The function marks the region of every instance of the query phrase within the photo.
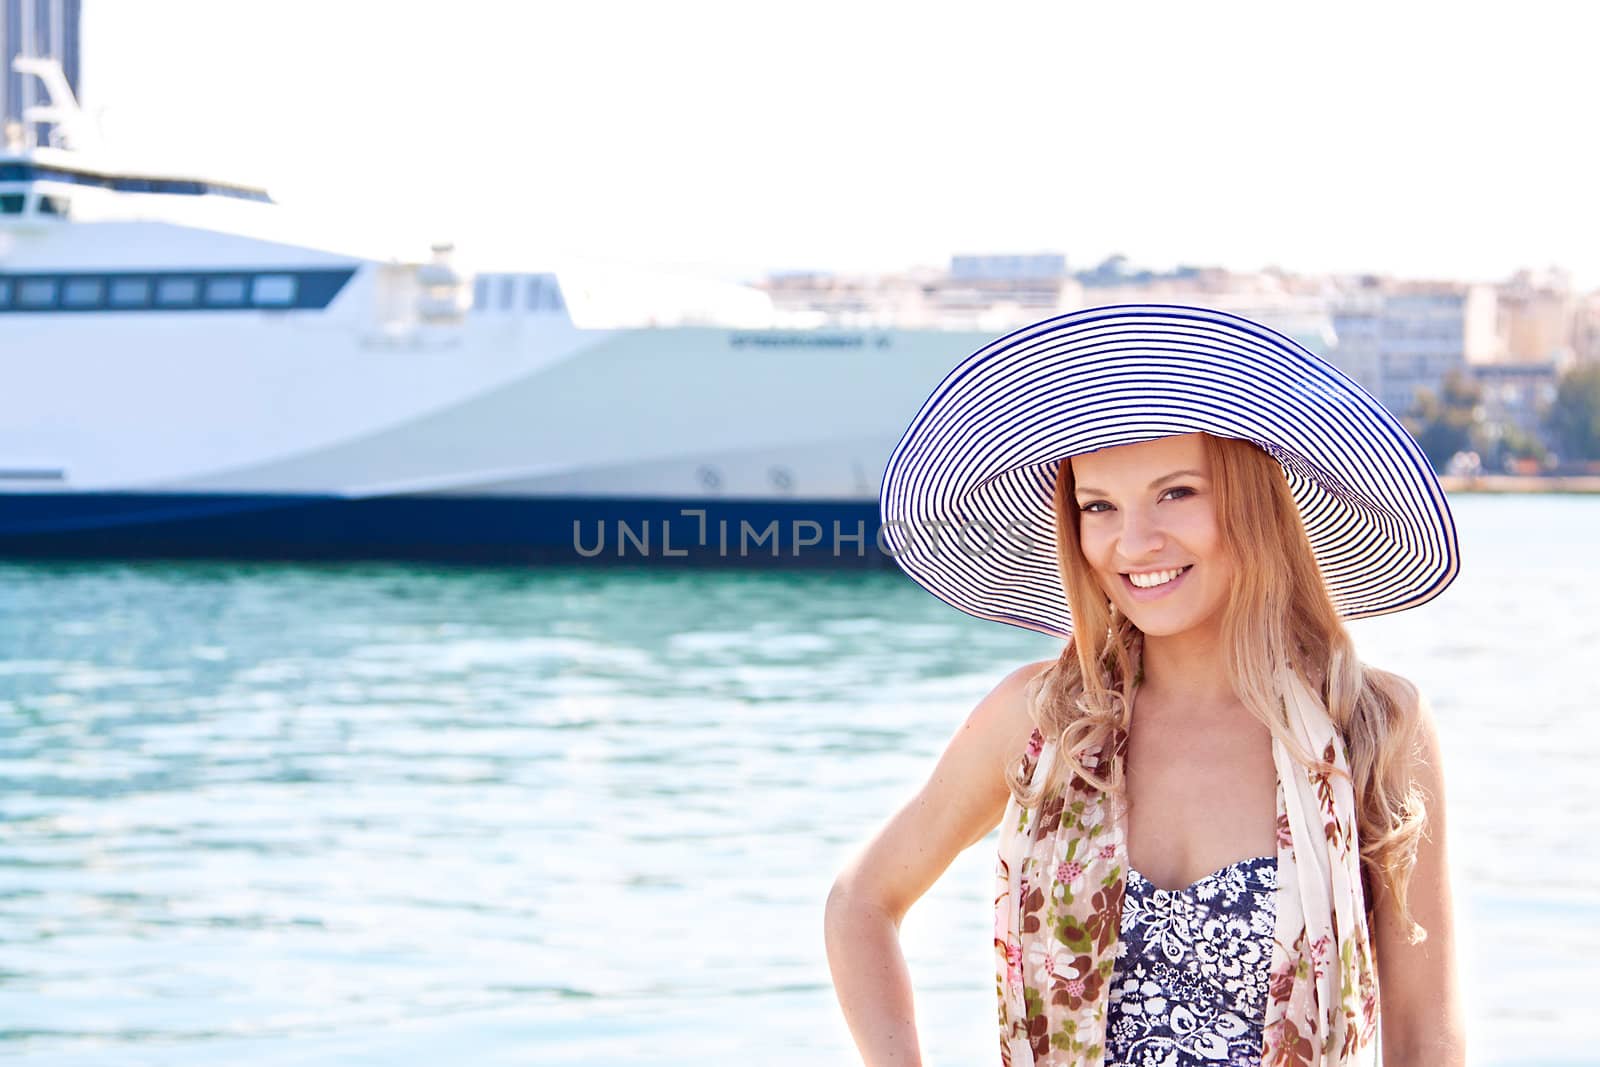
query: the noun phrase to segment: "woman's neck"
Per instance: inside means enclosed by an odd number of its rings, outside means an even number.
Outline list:
[[[1139,689],[1146,698],[1165,707],[1191,709],[1197,714],[1237,707],[1239,701],[1228,673],[1220,632],[1214,630],[1167,636],[1143,635],[1142,661],[1143,679]]]

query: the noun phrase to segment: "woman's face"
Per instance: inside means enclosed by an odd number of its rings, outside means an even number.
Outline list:
[[[1233,577],[1233,568],[1222,547],[1215,496],[1201,434],[1193,433],[1096,451],[1072,457],[1081,548],[1100,585],[1117,608],[1147,635],[1166,636],[1218,625]],[[1148,589],[1136,586],[1130,574],[1146,584],[1161,578],[1173,579]],[[1183,571],[1174,579],[1170,571]]]

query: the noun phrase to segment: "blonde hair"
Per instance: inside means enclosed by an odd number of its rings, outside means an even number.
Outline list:
[[[1413,944],[1427,937],[1407,909],[1407,890],[1426,816],[1423,795],[1408,774],[1420,719],[1418,690],[1404,677],[1362,664],[1327,590],[1280,463],[1252,442],[1201,434],[1216,495],[1219,532],[1236,574],[1221,617],[1228,674],[1242,703],[1303,766],[1335,771],[1316,754],[1307,752],[1291,737],[1272,682],[1275,664],[1290,664],[1322,699],[1346,746],[1356,798],[1364,884],[1388,886]],[[1056,738],[1058,757],[1045,780],[1030,783],[1022,777],[1022,757],[1007,765],[1006,780],[1013,795],[1027,808],[1061,794],[1074,774],[1096,789],[1117,793],[1125,789],[1125,770],[1111,755],[1139,678],[1129,678],[1135,644],[1142,636],[1127,617],[1113,611],[1082,553],[1071,462],[1061,461],[1055,487],[1058,569],[1073,616],[1073,634],[1057,661],[1029,683],[1030,711],[1044,738]],[[1103,753],[1093,771],[1081,761],[1091,749]],[[1364,895],[1369,914],[1376,905],[1370,890]]]

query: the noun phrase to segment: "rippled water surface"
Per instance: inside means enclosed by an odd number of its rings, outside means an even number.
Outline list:
[[[0,1057],[49,1064],[859,1064],[832,992],[821,939],[822,902],[840,864],[919,784],[970,707],[1010,668],[1058,650],[1051,639],[961,615],[897,574],[810,575],[223,565],[6,564],[0,576]],[[1462,535],[1463,573],[1443,596],[1420,610],[1351,624],[1366,658],[1414,678],[1430,694],[1445,732],[1453,866],[1475,1064],[1593,1063],[1589,1015],[1600,980],[1600,736],[1595,659],[1600,643],[1600,568],[1592,559],[1600,497],[1460,497],[1452,501]],[[993,835],[961,855],[901,929],[929,1064],[998,1064],[991,969]]]

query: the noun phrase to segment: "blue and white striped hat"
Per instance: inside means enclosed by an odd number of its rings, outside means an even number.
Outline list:
[[[1281,462],[1333,602],[1346,619],[1378,615],[1419,605],[1442,593],[1459,570],[1456,530],[1442,487],[1414,439],[1388,410],[1341,371],[1286,336],[1233,314],[1186,306],[1141,304],[1091,308],[1039,322],[1000,338],[959,362],[923,404],[889,458],[880,492],[881,543],[911,577],[935,596],[968,614],[1066,638],[1073,625],[1056,564],[1053,486],[1062,459],[1100,449],[1196,431],[1254,442]]]

